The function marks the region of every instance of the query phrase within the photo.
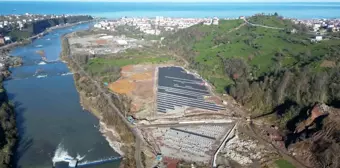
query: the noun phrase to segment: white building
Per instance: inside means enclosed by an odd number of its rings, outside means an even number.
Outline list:
[[[219,20],[216,16],[213,20],[212,24],[214,25],[218,25],[219,24]]]
[[[97,28],[102,28],[102,25],[100,24],[94,24],[94,27]]]
[[[321,25],[322,24],[314,24],[313,29],[314,31],[318,31],[320,29]]]
[[[116,40],[117,44],[120,45],[127,45],[129,43],[125,40]]]
[[[315,39],[317,41],[322,41],[323,37],[321,36],[316,36]]]
[[[212,23],[212,19],[208,20],[210,21],[206,21],[202,24],[207,25],[211,25]]]
[[[11,41],[11,38],[9,36],[5,36],[4,39],[6,41]]]
[[[318,42],[322,41],[323,37],[321,36],[316,36],[315,38],[311,39],[311,42]]]

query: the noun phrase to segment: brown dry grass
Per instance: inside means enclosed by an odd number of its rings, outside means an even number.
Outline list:
[[[133,66],[134,65],[128,65],[126,66],[125,66],[121,68],[122,70],[122,72],[130,72],[134,69]]]
[[[137,112],[141,110],[144,106],[150,104],[151,100],[153,100],[154,96],[153,88],[154,86],[154,81],[155,65],[130,65],[122,67],[121,73],[121,78],[115,82],[109,84],[109,88],[114,92],[127,95],[132,99],[131,106],[131,112]]]
[[[135,88],[136,87],[134,82],[130,81],[126,79],[121,79],[123,80],[119,80],[115,82],[109,84],[109,88],[113,91],[117,93],[124,94],[130,94]]]
[[[107,44],[108,43],[107,40],[99,39],[101,40],[96,40],[96,43],[99,45]]]
[[[150,70],[150,72],[142,73],[135,74],[131,76],[131,79],[134,80],[148,80],[153,78],[153,74]]]
[[[324,60],[321,64],[320,66],[323,67],[331,68],[336,66],[336,63],[334,61]]]

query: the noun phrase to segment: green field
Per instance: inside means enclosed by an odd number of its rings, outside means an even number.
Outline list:
[[[104,82],[112,82],[118,79],[120,75],[120,71],[121,67],[128,65],[143,64],[155,64],[164,63],[172,60],[172,58],[160,52],[156,49],[149,48],[141,50],[134,49],[130,49],[120,53],[112,54],[94,58],[88,60],[84,67],[86,71],[94,76],[99,77]]]
[[[283,159],[279,159],[281,160],[276,160],[275,163],[278,167],[279,168],[295,168],[291,163]]]
[[[136,58],[130,57],[132,58],[125,58],[121,59],[117,58],[118,59],[112,58],[108,59],[102,58],[97,58],[90,60],[87,66],[88,69],[92,69],[95,70],[107,65],[121,67],[128,65],[140,64],[147,63],[155,64],[159,63],[163,63],[168,61],[171,59],[168,57],[150,57]]]

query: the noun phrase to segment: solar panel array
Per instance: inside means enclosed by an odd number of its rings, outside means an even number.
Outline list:
[[[214,103],[207,102],[204,100],[204,96],[208,96],[209,92],[205,85],[205,82],[201,79],[195,77],[194,75],[186,73],[182,68],[176,67],[163,67],[159,69],[158,80],[157,103],[157,108],[158,112],[166,113],[167,112],[175,109],[175,107],[191,107],[213,111],[224,110],[225,108]]]

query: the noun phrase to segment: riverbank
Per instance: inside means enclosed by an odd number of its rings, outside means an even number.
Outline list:
[[[15,42],[2,46],[0,46],[0,51],[3,50],[7,49],[11,49],[15,47],[25,45],[31,43],[33,39],[39,38],[46,35],[47,34],[52,31],[58,29],[67,28],[65,27],[70,27],[81,24],[88,23],[95,21],[96,20],[91,20],[87,21],[82,21],[75,23],[67,23],[63,25],[58,25],[51,27],[48,28],[44,31],[40,33],[30,37],[22,41],[19,41]]]
[[[15,119],[15,113],[13,105],[9,102],[6,91],[3,86],[2,80],[0,83],[0,167],[3,168],[8,168],[12,167],[13,164],[14,166],[13,160],[14,152],[17,140],[17,129]]]
[[[74,60],[69,57],[70,51],[67,34],[62,40],[62,48],[61,59],[66,62],[69,68],[74,74],[74,79],[76,87],[80,97],[81,104],[83,108],[89,111],[97,117],[100,121],[100,130],[106,138],[112,148],[123,156],[124,156],[121,166],[132,168],[136,168],[136,162],[134,158],[135,148],[135,138],[131,131],[130,131],[128,127],[118,114],[119,112],[110,105],[112,101],[119,111],[126,111],[130,105],[129,101],[126,97],[122,96],[118,96],[108,93],[103,93],[99,91],[97,87],[89,77],[81,72]],[[110,94],[110,100],[106,99],[108,96],[103,94]]]

